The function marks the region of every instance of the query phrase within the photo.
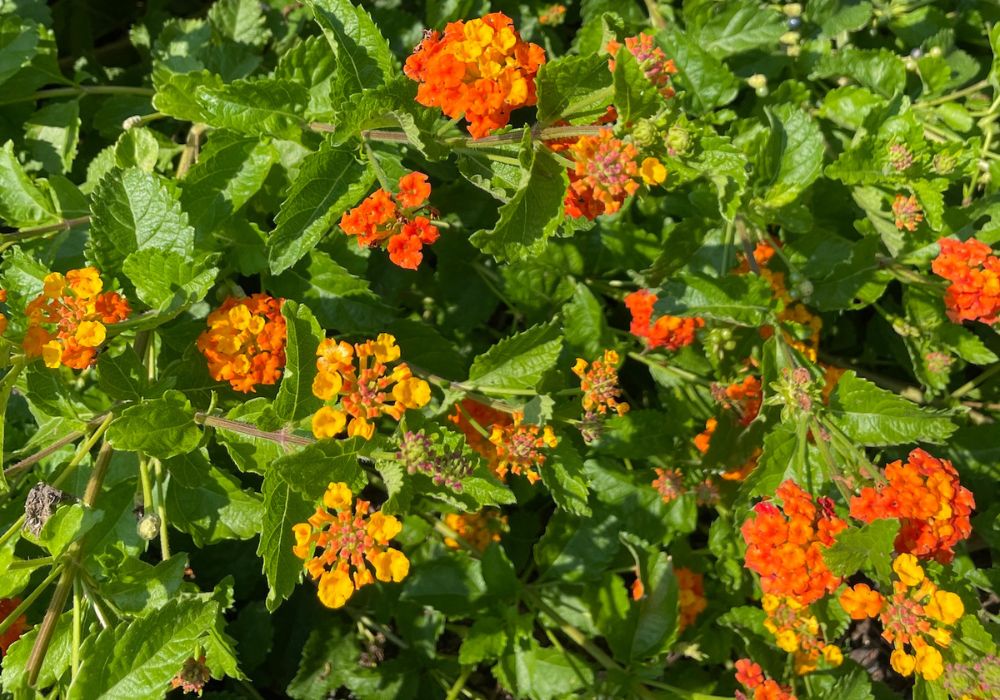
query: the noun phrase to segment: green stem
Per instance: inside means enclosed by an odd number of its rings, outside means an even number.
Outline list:
[[[446,696],[446,700],[457,700],[461,694],[470,676],[475,669],[474,665],[463,667],[463,668],[461,673],[449,690]]]
[[[82,633],[82,610],[83,602],[80,583],[78,579],[74,579],[73,584],[73,617],[72,638],[71,661],[71,679],[75,679],[78,673],[80,665],[80,652]]]
[[[73,432],[57,440],[48,446],[4,470],[4,476],[12,476],[30,467],[67,445],[86,435],[86,431],[73,431]],[[92,437],[91,448],[106,428],[105,423],[110,423],[111,414],[107,413],[97,417],[89,422],[88,427],[97,427],[100,431],[95,433],[96,437]]]
[[[165,561],[171,557],[168,530],[168,521],[165,500],[166,493],[164,472],[161,464],[159,460],[153,460],[153,463],[158,496],[157,513],[160,519],[160,529],[161,559]]]
[[[635,352],[629,352],[628,357],[649,366],[663,370],[680,378],[706,386],[711,386],[712,382],[700,376],[682,368],[656,362],[654,358]]]
[[[390,184],[387,177],[377,159],[370,141],[366,137],[363,141],[366,154],[378,181],[383,190],[390,193],[393,189]]]
[[[928,101],[918,101],[914,103],[913,108],[923,108],[930,107],[946,103],[965,96],[973,94],[979,91],[983,88],[989,86],[989,80],[984,79],[967,87]]]
[[[1000,363],[996,363],[982,372],[978,376],[962,385],[962,386],[955,390],[950,395],[952,399],[958,399],[972,391],[978,386],[994,375],[1000,372]]]
[[[97,86],[84,86],[76,85],[71,87],[51,88],[37,91],[30,95],[8,100],[0,100],[0,105],[5,105],[52,98],[94,95],[138,95],[151,97],[156,94],[154,89],[141,87],[101,85]]]
[[[25,521],[25,516],[22,514],[4,533],[0,538],[0,549],[16,534],[20,531]]]
[[[80,217],[65,219],[57,223],[34,227],[20,229],[16,231],[9,233],[0,234],[0,240],[4,241],[4,245],[16,241],[49,236],[60,232],[67,231],[77,226],[88,224],[91,218],[88,214]]]
[[[43,557],[25,560],[13,561],[8,566],[8,571],[23,570],[31,570],[52,564],[56,560],[51,556]]]
[[[264,431],[250,424],[196,412],[195,422],[199,424],[267,440],[282,445],[310,445],[317,441],[310,437],[300,436],[284,432],[274,432]]]
[[[53,481],[51,485],[56,488],[60,487],[72,473],[75,468],[84,460],[94,446],[99,441],[106,431],[113,419],[113,415],[109,412],[102,417],[100,423],[90,437],[79,446],[77,451],[60,473]]]

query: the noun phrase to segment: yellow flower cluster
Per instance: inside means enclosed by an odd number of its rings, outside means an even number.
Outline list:
[[[762,599],[762,606],[767,615],[763,625],[775,636],[777,646],[783,650],[794,655],[795,672],[802,676],[817,669],[821,658],[827,667],[838,667],[843,661],[843,654],[838,646],[826,643],[822,636],[817,618],[811,614],[810,608],[793,598],[769,594],[765,594]]]

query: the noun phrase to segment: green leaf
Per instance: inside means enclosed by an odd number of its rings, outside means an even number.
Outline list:
[[[190,222],[201,235],[206,234],[237,212],[262,186],[278,156],[277,150],[267,138],[241,137],[221,131],[213,133],[201,153],[198,161],[189,171],[182,182],[181,204],[190,217]]]
[[[504,261],[518,261],[540,253],[545,247],[548,238],[554,234],[563,219],[563,201],[567,184],[565,169],[548,149],[534,150],[530,145],[530,138],[526,136],[526,149],[522,155],[523,169],[517,191],[509,201],[498,209],[499,218],[493,230],[479,230],[470,237],[471,242],[484,252]]]
[[[591,512],[587,503],[589,490],[587,481],[583,473],[583,462],[579,454],[568,440],[563,439],[548,457],[541,471],[544,482],[557,506],[577,516],[589,516]]]
[[[120,135],[114,146],[114,162],[119,168],[126,169],[135,167],[147,172],[153,172],[159,158],[159,145],[152,131],[145,127],[133,127]]]
[[[737,96],[739,82],[735,75],[718,59],[701,47],[697,41],[674,27],[661,31],[655,38],[668,56],[674,59],[678,72],[674,79],[675,84],[684,90],[683,98],[697,114],[703,114],[729,103]]]
[[[849,243],[848,255],[839,257],[840,261],[827,268],[827,275],[813,281],[813,293],[808,303],[822,311],[858,308],[872,303],[880,298],[889,282],[893,279],[892,273],[879,264],[878,257],[882,252],[881,242],[875,237],[865,237],[855,243]],[[824,241],[815,241],[822,246]]]
[[[515,697],[545,700],[576,695],[579,690],[592,687],[594,676],[591,668],[565,650],[557,647],[541,647],[532,639],[511,640],[508,652],[501,659],[494,672],[505,686],[511,690]]]
[[[848,371],[839,380],[830,398],[829,413],[839,428],[857,444],[868,446],[894,445],[915,442],[943,443],[958,427],[950,420],[948,412],[923,408],[892,392],[880,388],[868,381],[857,377],[855,371]]]
[[[785,478],[790,467],[796,459],[798,444],[796,428],[793,423],[783,422],[778,425],[765,436],[763,443],[763,450],[757,464],[746,478],[743,487],[746,496],[768,496],[774,493]]]
[[[429,560],[413,567],[404,582],[400,599],[412,601],[421,605],[428,605],[447,615],[465,616],[486,591],[480,561],[467,556],[457,557],[446,556],[438,559]]]
[[[681,273],[676,279],[667,283],[658,294],[655,310],[656,315],[677,315],[710,318],[739,325],[752,327],[764,325],[772,315],[772,291],[765,281],[754,275],[729,276],[716,279],[703,274]]]
[[[254,78],[238,80],[220,87],[201,86],[196,89],[195,97],[201,109],[203,121],[214,127],[231,129],[235,132],[258,136],[267,135],[294,140],[300,136],[305,125],[303,114],[309,99],[308,91],[302,86],[292,81],[268,78]]]
[[[207,17],[214,34],[224,41],[229,40],[234,42],[251,46],[262,46],[267,42],[270,33],[266,26],[261,4],[253,0],[219,0],[209,10]]]
[[[147,370],[131,346],[127,346],[117,357],[107,353],[100,354],[97,364],[97,373],[98,385],[113,399],[125,401],[138,401],[145,395],[149,388],[149,382],[147,378]]]
[[[860,49],[848,46],[820,57],[811,78],[835,78],[846,77],[876,93],[890,98],[903,91],[906,81],[906,70],[903,62],[899,56],[888,49]]]
[[[358,162],[350,150],[324,148],[305,159],[275,220],[276,227],[267,241],[271,273],[279,274],[293,265],[310,251],[346,210],[356,204],[370,187],[374,177],[369,168]]]
[[[77,101],[51,103],[41,108],[32,115],[25,124],[25,140],[33,160],[40,164],[45,171],[52,174],[65,174],[69,172],[76,155],[80,126],[79,105]]]
[[[889,586],[891,573],[891,562],[895,538],[900,526],[897,519],[880,519],[856,528],[851,527],[838,534],[833,544],[823,551],[823,559],[832,573],[838,576],[849,577],[862,570],[875,576],[883,586]]]
[[[469,381],[478,387],[514,389],[534,389],[545,372],[553,367],[561,351],[563,339],[555,323],[537,325],[500,341],[485,353],[476,357],[470,370]]]
[[[103,518],[103,513],[87,508],[78,502],[58,508],[45,523],[39,535],[39,542],[54,556],[59,556],[64,553],[69,545],[78,540],[95,526]]]
[[[54,222],[60,218],[49,198],[33,183],[24,170],[14,153],[12,141],[7,141],[0,151],[0,221],[9,226],[19,228]]]
[[[323,332],[309,308],[290,300],[285,300],[281,310],[286,322],[287,335],[286,350],[286,363],[274,404],[274,412],[281,420],[291,423],[296,422],[318,410],[322,402],[312,394],[312,383],[317,371],[315,361],[317,348],[324,337]]]
[[[139,298],[151,308],[167,315],[174,315],[184,308],[204,299],[214,282],[219,269],[213,267],[202,269],[202,261],[193,263],[187,258],[173,251],[154,248],[146,248],[129,254],[122,266],[122,270],[134,285]]]
[[[0,85],[20,71],[21,68],[29,64],[37,52],[39,41],[39,33],[37,25],[31,20],[22,20],[15,14],[0,15]]]
[[[1000,24],[996,24],[989,30],[989,40],[993,55],[993,59],[988,76],[989,81],[994,88],[1000,89]]]
[[[463,665],[474,665],[484,661],[497,659],[502,654],[507,643],[507,634],[502,621],[496,617],[477,617],[465,634],[459,652],[459,662]]]
[[[591,120],[604,111],[611,99],[612,74],[608,69],[608,58],[602,55],[592,54],[577,56],[564,56],[543,64],[536,75],[537,101],[537,118],[540,123],[548,124],[561,119],[572,121],[573,117]]]
[[[641,570],[645,596],[637,604],[631,607],[623,627],[627,653],[622,656],[632,662],[660,654],[671,643],[677,632],[678,612],[678,586],[670,556],[658,551],[647,560]]]
[[[348,95],[363,89],[376,87],[384,82],[394,71],[393,57],[388,45],[378,28],[366,11],[346,0],[308,0],[308,4],[337,58],[339,72],[345,82],[344,91]]]
[[[263,475],[267,472],[273,462],[286,454],[282,446],[271,440],[228,430],[223,427],[216,427],[216,439],[224,445],[238,468],[245,472],[252,472]],[[237,405],[226,415],[226,419],[247,423],[269,432],[277,432],[283,426],[274,412],[270,401],[262,396]]]
[[[770,125],[769,140],[767,149],[770,178],[766,185],[767,189],[762,200],[762,205],[774,209],[780,208],[794,202],[802,192],[820,176],[823,162],[824,140],[819,127],[809,115],[794,105],[783,104],[766,111]]]
[[[156,92],[152,99],[153,106],[159,111],[178,120],[197,123],[206,121],[206,113],[197,98],[198,90],[202,88],[211,89],[222,89],[225,85],[221,77],[207,70],[198,70],[187,73],[175,73],[163,67],[159,67],[153,71],[153,82]]]
[[[756,6],[741,6],[737,2],[730,7],[726,7],[700,27],[697,37],[700,46],[712,55],[722,58],[760,48],[769,48],[777,44],[779,39],[787,30],[786,18],[783,13],[770,8],[764,8]]]
[[[194,420],[194,410],[186,397],[180,391],[168,390],[160,398],[148,400],[125,410],[108,427],[107,440],[118,450],[140,452],[156,458],[165,459],[190,452],[196,448],[201,439],[201,432]]]
[[[563,306],[563,332],[569,348],[589,361],[600,358],[602,350],[610,346],[608,328],[604,313],[604,308],[600,302],[584,283],[578,282],[574,289],[573,298]]]
[[[137,700],[162,698],[171,680],[210,628],[215,625],[220,612],[218,602],[206,597],[174,599],[149,615],[130,622],[123,622],[100,633],[83,659],[77,678],[70,687],[68,697],[77,700],[99,697],[111,699]]]
[[[638,61],[626,47],[622,46],[619,50],[615,60],[614,81],[614,104],[622,121],[626,123],[654,115],[665,102],[657,87],[646,76]]]
[[[201,450],[171,458],[163,463],[171,477],[166,501],[170,525],[188,533],[198,547],[231,539],[249,539],[259,534],[264,512],[261,498],[255,492],[242,489],[239,480],[211,464],[205,451]]]
[[[185,257],[190,256],[193,250],[194,232],[179,204],[156,175],[134,168],[113,171],[102,180],[95,191],[92,201],[92,214],[90,242],[97,262],[102,269],[117,270],[131,253],[150,248],[173,252]]]

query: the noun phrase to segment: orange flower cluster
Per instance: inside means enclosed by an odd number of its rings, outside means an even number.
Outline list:
[[[43,279],[43,292],[28,303],[25,309],[28,325],[23,345],[27,357],[42,357],[46,366],[57,369],[61,364],[74,369],[85,369],[94,362],[98,347],[105,341],[107,333],[106,325],[123,321],[130,315],[131,309],[126,299],[116,292],[102,292],[103,284],[98,271],[93,266],[69,271],[65,276],[57,272],[50,273]]]
[[[10,646],[20,638],[27,628],[27,618],[22,613],[13,623],[9,628],[0,635],[0,657],[6,654]],[[5,598],[0,600],[0,622],[5,621],[10,615],[21,603],[20,598]]]
[[[620,359],[618,353],[612,350],[605,350],[602,359],[597,359],[590,363],[579,357],[571,370],[581,379],[581,388],[584,393],[582,400],[584,409],[589,412],[595,411],[601,414],[605,414],[611,409],[621,416],[629,410],[628,404],[618,400],[621,395],[616,367]]]
[[[901,554],[892,562],[897,578],[893,583],[893,595],[887,598],[864,584],[858,584],[845,590],[839,598],[841,605],[855,621],[878,616],[883,628],[882,636],[895,647],[889,659],[893,669],[904,676],[909,676],[915,671],[929,681],[938,679],[944,672],[943,657],[936,647],[946,648],[950,645],[952,637],[951,629],[964,614],[964,606],[959,596],[951,592],[941,590],[927,578],[916,557],[910,554]]]
[[[772,679],[765,679],[762,668],[756,663],[747,658],[737,660],[735,664],[736,671],[735,679],[749,691],[753,691],[753,700],[796,700],[796,697],[789,688],[780,685]],[[738,690],[736,695],[738,699],[748,697]]]
[[[674,574],[677,580],[678,588],[679,630],[682,631],[693,624],[699,614],[707,608],[707,600],[705,596],[702,574],[683,567],[675,568]]]
[[[764,594],[761,605],[767,615],[763,625],[775,636],[777,645],[783,650],[794,655],[794,662],[797,674],[803,675],[817,669],[821,657],[829,668],[839,666],[843,661],[842,651],[835,645],[826,643],[821,634],[819,622],[807,606],[792,598]]]
[[[494,509],[485,509],[476,513],[466,514],[458,514],[450,513],[445,515],[445,524],[457,534],[468,544],[479,552],[483,552],[491,542],[500,542],[502,533],[507,529],[507,517]],[[457,549],[461,547],[460,543],[452,538],[445,538],[444,542],[449,548]]]
[[[812,603],[839,587],[841,580],[827,568],[822,555],[823,550],[833,543],[835,535],[847,527],[846,523],[834,513],[832,501],[820,497],[815,505],[810,495],[791,480],[786,480],[777,488],[776,495],[782,502],[782,509],[765,500],[754,507],[755,515],[745,521],[741,529],[747,548],[744,565],[761,576],[761,587],[764,593],[790,598],[803,605]]]
[[[207,657],[203,654],[197,659],[190,657],[185,661],[181,669],[171,680],[171,689],[181,688],[184,694],[196,694],[200,696],[204,687],[211,679],[211,673],[205,663]]]
[[[568,171],[570,183],[563,203],[567,215],[577,218],[584,217],[591,220],[602,214],[612,214],[618,211],[626,198],[637,191],[642,175],[636,160],[638,153],[634,145],[613,137],[611,129],[601,129],[597,136],[582,136],[570,147],[575,163],[574,168]]]
[[[919,223],[924,220],[922,209],[918,201],[915,196],[911,195],[907,197],[902,194],[897,194],[891,206],[895,225],[898,230],[906,229],[911,232],[915,231]]]
[[[993,254],[990,247],[974,238],[963,242],[944,238],[938,241],[940,253],[932,264],[932,271],[951,282],[944,299],[948,316],[953,322],[960,323],[967,320],[978,320],[988,324],[995,324],[1000,318],[1000,257]]]
[[[210,375],[217,381],[229,381],[233,389],[245,393],[254,392],[257,384],[270,385],[276,383],[285,364],[286,323],[280,311],[284,301],[264,294],[255,294],[239,299],[228,297],[219,308],[210,313],[207,319],[208,329],[198,337],[197,347],[207,360]]]
[[[696,330],[704,326],[704,320],[697,317],[676,317],[667,315],[657,318],[655,322],[652,321],[653,308],[657,299],[655,294],[646,288],[631,293],[625,297],[624,302],[631,315],[630,332],[634,335],[645,339],[649,348],[663,347],[673,351],[694,343]]]
[[[399,267],[413,270],[417,269],[423,258],[422,247],[433,243],[439,238],[439,231],[426,216],[417,213],[424,208],[432,189],[425,174],[411,171],[398,181],[398,192],[394,196],[381,187],[358,206],[342,215],[340,226],[347,235],[357,236],[359,247],[378,247],[385,241],[390,260]]]
[[[953,546],[971,535],[970,515],[975,506],[973,494],[959,483],[958,474],[949,460],[935,458],[921,448],[910,452],[906,464],[898,460],[886,466],[884,475],[888,483],[862,489],[859,494],[851,499],[850,510],[852,516],[865,522],[887,518],[899,518],[901,525],[895,544],[896,551],[910,553],[922,558],[934,558],[943,563],[949,563],[954,555]]]
[[[652,484],[653,488],[658,491],[663,502],[668,504],[686,493],[682,473],[677,469],[671,469],[653,468],[657,475]]]
[[[512,19],[496,11],[476,20],[452,22],[446,25],[443,35],[436,31],[428,32],[404,65],[404,73],[419,84],[416,101],[427,107],[438,107],[451,119],[466,118],[469,132],[476,139],[508,124],[513,109],[536,104],[535,76],[539,68],[546,60],[543,47],[523,41],[513,26]]]
[[[336,437],[346,429],[348,436],[363,436],[366,440],[372,437],[375,427],[371,420],[387,414],[399,422],[406,410],[425,406],[430,401],[430,387],[425,380],[414,377],[407,363],[398,363],[389,371],[388,364],[398,361],[401,352],[394,336],[384,333],[375,339],[353,344],[328,338],[323,340],[317,348],[317,374],[313,381],[312,390],[315,397],[335,405],[323,405],[312,417],[312,433],[319,439]]]
[[[672,59],[668,59],[665,53],[659,48],[655,46],[653,37],[643,32],[637,36],[625,38],[625,47],[636,59],[648,80],[653,83],[666,98],[674,95],[674,91],[670,85],[671,76],[677,73],[676,65]],[[621,48],[621,44],[613,38],[605,47],[606,52],[612,56],[609,62],[609,68],[613,73],[615,66],[615,57]]]
[[[533,424],[523,424],[523,413],[517,412],[512,415],[513,422],[508,425],[494,425],[489,440],[496,448],[498,460],[495,470],[497,476],[504,480],[509,472],[526,477],[532,485],[542,478],[538,471],[547,459],[543,449],[556,447],[558,441],[550,426],[541,427]]]
[[[495,472],[499,463],[499,457],[496,446],[490,441],[487,429],[498,426],[503,427],[511,425],[512,421],[510,415],[474,400],[466,398],[459,403],[455,404],[455,412],[448,417],[463,433],[470,448],[486,459],[491,470]]]
[[[564,23],[566,12],[566,7],[561,4],[552,4],[542,9],[538,16],[538,23],[544,26],[557,26]]]
[[[323,604],[331,608],[341,608],[354,593],[375,580],[401,582],[409,572],[409,561],[402,552],[386,545],[402,530],[402,525],[396,517],[384,515],[380,512],[369,513],[370,502],[355,498],[347,483],[330,483],[321,504],[307,522],[292,526],[296,544],[293,548],[294,554],[305,561],[305,568],[313,579],[318,581],[318,597]]]
[[[712,394],[725,410],[735,410],[739,415],[739,421],[745,428],[758,416],[762,401],[762,387],[758,378],[749,374],[741,382],[733,383],[726,387],[713,386]],[[758,448],[750,458],[743,465],[722,474],[722,479],[737,481],[744,479],[755,467],[762,451]],[[704,455],[710,447],[711,438],[718,425],[718,420],[713,416],[706,421],[705,430],[694,438],[694,445]]]

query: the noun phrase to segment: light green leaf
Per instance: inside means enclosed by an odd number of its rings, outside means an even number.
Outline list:
[[[369,168],[358,162],[350,150],[326,148],[305,158],[276,219],[276,227],[268,240],[270,268],[274,274],[279,274],[293,265],[310,251],[346,210],[356,204],[370,187],[374,177]]]
[[[604,112],[611,99],[612,74],[608,69],[608,58],[602,55],[593,54],[577,56],[563,56],[542,65],[536,77],[537,95],[537,116],[540,123],[547,124],[563,118],[571,122],[574,118],[591,120]]]
[[[874,575],[883,586],[889,586],[891,573],[891,560],[894,549],[894,541],[899,528],[899,521],[894,519],[880,519],[856,528],[848,528],[837,535],[834,543],[823,551],[823,559],[832,573],[838,576],[849,577],[862,570],[869,574]]]
[[[584,283],[578,282],[575,287],[572,299],[563,306],[563,333],[570,348],[589,361],[599,358],[603,349],[609,347],[609,332],[602,304]]]
[[[553,647],[541,647],[532,639],[517,639],[508,643],[508,650],[494,670],[500,680],[516,697],[534,700],[553,700],[560,697],[572,697],[583,688],[593,688],[593,671],[580,659],[576,658],[564,649]]]
[[[294,423],[315,412],[323,402],[312,394],[312,385],[316,372],[316,350],[325,335],[309,308],[290,300],[285,300],[281,310],[287,327],[286,363],[274,405],[274,410],[279,419],[289,423]]]
[[[108,427],[107,438],[114,448],[119,450],[140,452],[163,460],[195,450],[203,434],[194,421],[194,410],[186,397],[180,391],[168,390],[160,398],[148,400],[127,409]]]
[[[194,232],[179,204],[156,175],[134,168],[113,171],[104,178],[95,190],[92,202],[92,214],[90,242],[97,262],[102,269],[117,270],[131,253],[149,248],[174,252],[186,258],[193,252]]]
[[[866,380],[857,377],[854,371],[848,371],[839,380],[830,398],[829,413],[839,428],[857,444],[868,446],[892,445],[919,442],[940,443],[945,441],[958,427],[950,420],[948,412],[924,408],[890,391],[885,390]]]
[[[119,168],[126,169],[134,167],[151,173],[157,164],[159,157],[159,145],[152,131],[145,127],[133,127],[120,135],[114,147],[114,162]]]
[[[760,48],[769,48],[777,45],[778,40],[787,30],[786,18],[784,14],[771,8],[755,6],[743,6],[734,2],[731,7],[727,6],[699,28],[698,37],[698,44],[712,55],[722,58]]]
[[[309,99],[308,91],[302,86],[292,81],[268,78],[255,78],[238,80],[220,87],[201,86],[196,89],[195,95],[205,122],[217,128],[227,128],[237,132],[252,135],[270,135],[293,140],[300,136],[305,125],[303,114]]]
[[[619,50],[615,60],[615,68],[613,77],[614,91],[614,104],[623,122],[632,122],[638,119],[652,116],[664,105],[664,99],[657,87],[646,77],[645,72],[637,60],[627,48],[622,46]]]
[[[25,124],[25,140],[33,160],[41,165],[44,170],[51,174],[65,174],[69,172],[76,155],[80,127],[79,102],[73,101],[51,103],[41,108],[32,115]]]
[[[261,10],[261,4],[255,0],[219,0],[209,10],[207,17],[214,33],[220,41],[230,40],[237,43],[252,46],[261,46],[267,43],[271,33],[265,23],[265,18]]]
[[[480,388],[534,389],[545,372],[553,367],[562,348],[563,339],[555,323],[537,325],[500,341],[484,354],[477,356],[470,370],[469,381]]]
[[[153,106],[159,111],[178,120],[196,123],[206,121],[206,113],[197,98],[198,89],[223,89],[225,85],[221,77],[207,70],[198,70],[187,73],[175,73],[162,66],[154,69],[152,77],[156,93],[152,99]]]
[[[906,81],[906,71],[902,59],[889,49],[860,49],[848,46],[833,52],[822,56],[815,67],[812,78],[835,78],[846,77],[885,97],[893,97],[904,89]]]
[[[662,288],[655,306],[655,315],[677,315],[703,317],[751,327],[764,325],[773,313],[771,289],[765,281],[754,275],[730,276],[716,279],[703,274],[682,273]]]
[[[58,221],[60,217],[49,198],[29,178],[14,153],[12,141],[7,141],[0,151],[0,221],[9,226],[17,228],[38,225]]]
[[[37,25],[33,21],[20,19],[16,14],[0,15],[0,85],[20,71],[22,67],[29,64],[37,52],[39,41],[39,33]]]
[[[735,75],[717,58],[713,56],[700,46],[697,41],[675,28],[662,30],[655,38],[667,55],[674,59],[678,72],[674,80],[675,84],[684,90],[683,98],[699,115],[731,102],[737,95],[739,82]]]
[[[507,635],[502,621],[494,617],[478,617],[465,634],[459,652],[459,662],[464,665],[470,665],[477,664],[483,661],[496,659],[502,654],[507,642]]]
[[[337,56],[340,73],[344,82],[345,94],[351,94],[359,90],[376,87],[384,82],[394,71],[393,57],[388,45],[378,28],[366,11],[346,0],[308,0],[308,4],[330,45]]]
[[[173,315],[192,304],[204,299],[214,282],[218,269],[213,267],[202,269],[202,262],[193,263],[177,252],[152,248],[147,248],[130,253],[123,263],[122,270],[135,286],[138,297],[150,307],[166,315]]]
[[[591,511],[587,503],[589,494],[588,483],[583,471],[583,462],[579,454],[570,442],[564,439],[554,449],[543,466],[542,471],[543,480],[557,506],[572,514],[585,517],[590,515]]]

